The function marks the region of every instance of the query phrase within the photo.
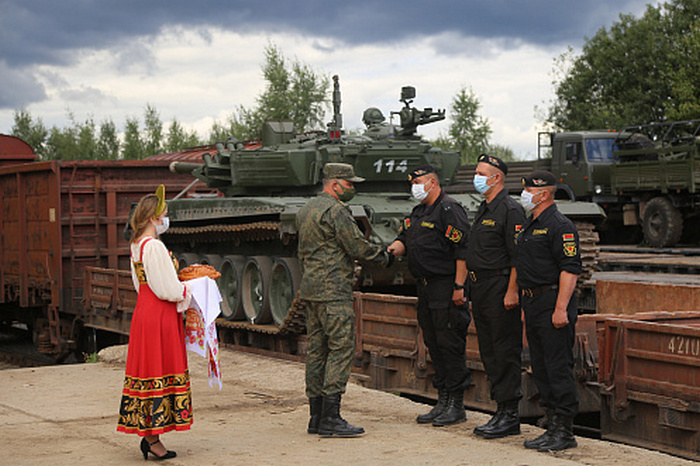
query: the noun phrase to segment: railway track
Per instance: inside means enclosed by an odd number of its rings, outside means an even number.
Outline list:
[[[38,351],[32,342],[27,330],[9,326],[2,326],[0,329],[0,370],[10,369],[24,367],[35,367],[52,365],[57,362],[49,357],[38,352]]]

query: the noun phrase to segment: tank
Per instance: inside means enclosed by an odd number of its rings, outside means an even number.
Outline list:
[[[416,92],[414,87],[406,86],[401,89],[400,101],[404,106],[397,111],[391,111],[388,123],[380,108],[371,107],[363,112],[363,122],[367,126],[362,134],[348,134],[343,130],[339,78],[333,76],[333,117],[326,130],[297,134],[291,121],[268,121],[264,123],[260,140],[244,142],[231,138],[202,155],[202,164],[174,162],[170,171],[191,174],[221,192],[224,196],[174,199],[168,201],[171,226],[162,237],[179,260],[181,267],[195,263],[210,264],[222,273],[219,286],[224,298],[223,313],[228,320],[246,320],[254,324],[270,324],[283,328],[294,325],[298,301],[294,299],[302,276],[296,256],[297,246],[296,214],[307,201],[321,190],[322,168],[328,162],[352,163],[357,175],[367,180],[356,186],[357,195],[349,204],[355,219],[369,241],[386,246],[395,239],[401,221],[417,203],[410,197],[407,174],[418,166],[428,163],[435,167],[443,185],[452,184],[461,160],[459,151],[446,151],[432,145],[418,134],[417,127],[444,120],[446,111],[412,107]],[[363,291],[412,294],[414,281],[404,260],[397,260],[393,267],[385,269],[370,263],[358,263],[356,288]],[[463,204],[472,217],[483,197],[472,194],[450,194]],[[602,212],[597,208],[593,218]]]

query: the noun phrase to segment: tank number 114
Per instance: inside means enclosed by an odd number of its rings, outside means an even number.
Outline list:
[[[395,171],[405,173],[408,168],[407,164],[407,160],[403,160],[399,161],[393,159],[389,160],[379,159],[373,165],[376,169],[376,173],[380,173],[384,170],[388,173],[392,173]]]

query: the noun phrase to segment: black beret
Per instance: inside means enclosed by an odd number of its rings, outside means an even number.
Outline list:
[[[522,182],[523,186],[528,187],[537,187],[556,186],[557,182],[555,176],[551,172],[543,170],[535,170],[527,176],[522,178]]]
[[[486,163],[493,166],[498,169],[502,171],[507,176],[508,169],[507,165],[504,161],[497,157],[486,154],[481,154],[478,158],[477,163]]]
[[[426,164],[418,167],[408,174],[408,180],[409,182],[418,177],[431,173],[436,173],[434,167],[428,164]]]

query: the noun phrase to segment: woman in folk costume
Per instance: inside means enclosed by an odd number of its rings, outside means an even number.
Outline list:
[[[137,205],[130,222],[134,233],[130,244],[131,256],[131,273],[138,297],[132,320],[124,384],[117,431],[137,434],[142,437],[140,448],[146,460],[150,452],[158,460],[176,457],[176,452],[167,450],[160,440],[160,434],[175,430],[189,430],[192,422],[192,411],[189,375],[186,354],[182,314],[188,306],[191,297],[189,287],[178,280],[176,266],[169,252],[158,238],[169,226],[164,186],[160,185],[155,194],[145,195]]]

